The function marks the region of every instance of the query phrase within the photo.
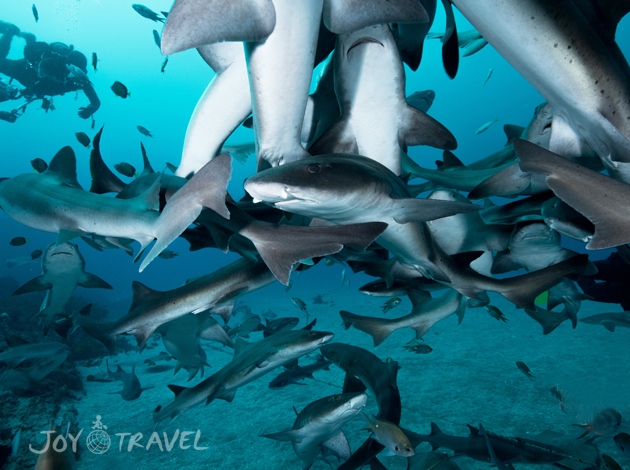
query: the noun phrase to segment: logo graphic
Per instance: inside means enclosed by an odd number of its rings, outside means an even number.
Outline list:
[[[87,437],[86,443],[89,450],[95,454],[104,454],[109,448],[111,444],[110,436],[104,431],[108,428],[101,421],[101,416],[97,415],[92,427],[93,430]]]

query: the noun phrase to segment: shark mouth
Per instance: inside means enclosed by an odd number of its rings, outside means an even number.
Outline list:
[[[68,252],[56,252],[51,255],[51,258],[60,255],[73,256],[73,254]]]
[[[290,204],[294,202],[299,202],[307,204],[319,204],[319,202],[315,199],[301,197],[291,193],[290,187],[286,186],[283,189],[283,194],[280,196],[284,197],[273,204],[277,207]]]
[[[346,53],[346,56],[348,56],[349,52],[355,47],[365,43],[375,43],[379,44],[383,47],[386,47],[381,42],[373,38],[369,37],[364,37],[360,38],[352,44]]]

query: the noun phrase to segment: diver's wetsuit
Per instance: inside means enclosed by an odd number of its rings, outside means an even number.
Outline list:
[[[82,53],[61,43],[51,43],[37,42],[31,33],[21,33],[17,27],[8,23],[0,22],[0,73],[7,75],[25,87],[17,97],[8,97],[4,99],[15,99],[22,96],[30,100],[61,95],[70,92],[81,90],[85,93],[90,102],[89,106],[80,108],[78,114],[82,119],[87,119],[99,109],[100,101],[93,87],[90,82],[73,79],[66,65],[74,65],[87,74],[87,59]],[[16,60],[7,59],[12,37],[18,34],[26,39],[27,43],[24,49],[24,58]],[[11,113],[1,112],[5,115],[0,118],[13,123],[17,115],[15,111]]]
[[[596,261],[594,263],[598,270],[597,274],[590,276],[582,276],[577,280],[584,293],[593,297],[595,301],[609,303],[615,303],[620,304],[625,311],[630,311],[630,295],[628,295],[630,287],[630,266],[622,258],[619,254],[615,252],[608,259]]]

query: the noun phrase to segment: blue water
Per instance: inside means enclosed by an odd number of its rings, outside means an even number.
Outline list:
[[[89,150],[76,141],[75,132],[84,132],[91,137],[104,125],[101,147],[103,158],[110,167],[121,161],[129,162],[141,172],[142,162],[139,143],[143,142],[154,170],[161,171],[167,163],[179,164],[188,120],[200,96],[215,74],[193,49],[171,56],[164,73],[159,72],[164,59],[153,40],[152,29],[160,31],[164,25],[144,19],[132,9],[130,2],[121,0],[38,0],[39,22],[35,23],[29,2],[0,0],[0,20],[11,23],[47,42],[59,41],[72,45],[90,60],[93,51],[99,55],[98,72],[88,66],[88,74],[102,103],[95,115],[96,127],[91,129],[91,120],[82,120],[77,115],[78,108],[89,103],[83,93],[54,97],[55,111],[44,112],[35,101],[13,125],[0,120],[0,176],[9,177],[32,171],[30,160],[40,157],[48,162],[61,147],[70,145],[77,155],[78,179],[84,188],[89,188]],[[471,57],[461,59],[457,78],[451,81],[442,69],[441,44],[438,40],[426,40],[423,61],[418,71],[412,73],[407,67],[407,94],[430,88],[437,93],[429,114],[445,126],[456,136],[459,146],[454,153],[465,163],[473,162],[503,148],[506,139],[502,129],[503,124],[527,125],[542,97],[489,45]],[[182,285],[187,279],[206,274],[236,259],[238,255],[211,250],[188,253],[188,243],[179,238],[169,248],[181,255],[171,260],[156,259],[142,274],[121,249],[98,253],[80,241],[79,246],[87,264],[86,270],[99,276],[113,286],[113,291],[77,289],[76,294],[105,305],[130,300],[132,281],[137,280],[157,290],[168,290]],[[37,231],[21,225],[0,212],[0,260],[29,255],[35,249],[43,249],[55,240],[56,235]],[[291,295],[308,296],[329,291],[339,305],[351,294],[339,289],[342,266],[327,267],[321,264],[299,276],[293,273],[294,290],[286,294],[284,314],[299,314],[288,302]],[[255,161],[252,157],[245,166],[235,163],[229,191],[236,200],[243,196],[242,180],[255,172]],[[13,277],[19,286],[42,272],[39,264],[30,264],[10,270],[0,261],[0,278]],[[173,395],[165,392],[159,400],[144,396],[135,403],[136,417],[146,429],[155,403],[165,405]],[[256,295],[256,313],[263,311],[284,296],[284,287],[277,284]],[[430,169],[443,152],[426,147],[413,147],[408,154]],[[617,41],[627,57],[630,52],[630,19],[624,19],[617,28]],[[272,449],[281,449],[287,456],[278,467],[244,465],[238,468],[297,468],[298,463],[288,445],[278,446],[274,443]],[[239,127],[227,143],[253,142],[253,131]],[[114,81],[124,82],[131,94],[128,99],[118,98],[109,88]],[[606,361],[628,360],[627,341],[623,350],[607,349]],[[146,5],[156,12],[170,9],[171,1],[153,0]],[[9,58],[20,58],[24,41],[15,37]],[[443,31],[445,20],[443,10],[439,5],[433,31]],[[248,429],[252,434],[246,445],[269,449],[270,442],[256,442],[255,429]],[[347,269],[353,287],[357,287],[372,279],[362,274],[351,275]],[[322,306],[321,314],[335,317],[327,323],[338,325],[337,307],[325,310]],[[20,247],[9,246],[8,241],[17,236],[25,236],[29,243]],[[482,135],[474,135],[481,125],[496,118],[500,120]],[[456,11],[457,26],[460,31],[471,29],[470,24]],[[154,467],[142,456],[145,468],[168,468],[168,457]],[[143,137],[135,128],[139,125],[149,129],[155,138]],[[230,405],[221,402],[219,406],[224,419],[229,419]],[[226,445],[220,452],[230,452],[231,463],[240,450]],[[274,428],[279,430],[292,422],[291,412]],[[600,344],[606,345],[608,331],[597,331]],[[0,103],[0,110],[11,111],[14,102]],[[592,259],[606,258],[610,252],[592,253]],[[571,249],[583,251],[582,244],[567,242]],[[617,403],[629,405],[627,390]],[[491,67],[494,73],[486,85],[482,84]],[[564,349],[550,351],[562,360]],[[379,302],[369,298],[370,307],[376,309]],[[215,458],[215,468],[237,468],[224,466]],[[208,426],[205,445],[214,431]],[[562,345],[571,345],[571,336],[566,336]],[[527,319],[533,331],[540,327]],[[127,311],[109,312],[116,317]],[[581,360],[591,359],[587,350]],[[613,337],[627,333],[621,329]],[[598,347],[584,343],[585,349]],[[617,305],[604,310],[619,310]],[[239,433],[238,426],[229,432]]]

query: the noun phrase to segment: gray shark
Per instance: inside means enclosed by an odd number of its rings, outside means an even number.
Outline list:
[[[339,457],[346,459],[350,457],[350,448],[341,427],[354,418],[366,406],[367,396],[364,392],[354,392],[324,397],[309,404],[298,414],[291,430],[276,433],[260,435],[262,437],[282,441],[290,441],[297,456],[303,461],[302,470],[308,470],[319,456],[329,450],[335,452],[339,449],[344,449]]]
[[[539,220],[544,220],[541,213],[543,205],[550,199],[554,197],[551,191],[550,192],[539,194],[502,205],[496,205],[489,199],[484,200],[484,210],[480,213],[483,220],[488,224],[508,225],[511,226],[519,222]]]
[[[204,317],[209,317],[209,313],[200,313],[196,315],[192,314],[188,314],[160,326],[158,330],[162,337],[162,341],[165,349],[172,357],[176,359],[175,374],[183,368],[189,372],[188,381],[192,380],[200,370],[202,378],[204,374],[204,366],[209,366],[205,352],[201,346],[198,339],[198,331],[200,324],[204,319]]]
[[[603,249],[625,244],[630,242],[630,185],[574,163],[549,151],[525,141],[515,140],[514,144],[520,161],[520,169],[546,176],[546,184],[559,198],[590,220],[595,226],[595,233],[586,245],[587,249]]]
[[[76,156],[70,147],[63,147],[52,160],[46,172],[25,174],[0,182],[0,206],[12,218],[20,223],[39,230],[58,234],[57,246],[86,233],[116,238],[122,237],[139,241],[142,245],[136,261],[147,245],[157,238],[158,240],[141,265],[140,271],[193,222],[203,207],[211,207],[218,213],[228,216],[225,200],[227,184],[231,174],[230,156],[225,155],[215,159],[203,167],[205,171],[189,181],[171,200],[170,207],[165,207],[162,214],[158,213],[159,205],[159,179],[142,195],[132,199],[112,198],[82,190],[76,179]]]
[[[457,314],[461,322],[465,307],[465,302],[461,294],[451,289],[441,297],[435,299],[416,293],[409,293],[413,305],[412,312],[402,317],[394,319],[372,317],[352,314],[346,311],[340,312],[345,330],[352,326],[372,336],[375,347],[379,345],[393,332],[402,328],[412,328],[415,332],[416,339],[421,339],[435,323],[453,314]]]
[[[579,321],[589,324],[602,325],[609,331],[614,332],[616,327],[623,327],[630,328],[630,312],[614,312],[608,313],[599,314],[583,318]]]
[[[377,418],[399,425],[401,417],[401,399],[397,384],[398,363],[394,361],[383,362],[376,356],[365,349],[341,343],[332,343],[321,348],[321,352],[324,357],[339,366],[346,374],[342,393],[362,392],[367,389],[376,400],[378,408]],[[370,437],[366,440],[338,470],[351,470],[360,468],[369,462],[373,465],[381,465],[375,457],[386,447]]]
[[[255,343],[248,343],[241,339],[237,339],[234,356],[230,363],[208,378],[191,388],[172,385],[168,387],[175,393],[175,400],[164,408],[158,406],[152,415],[156,426],[163,420],[169,418],[173,420],[187,410],[205,401],[206,405],[218,398],[231,402],[238,388],[249,383],[266,374],[272,370],[315,350],[331,341],[334,335],[332,333],[324,332],[298,330],[278,333]]]
[[[397,175],[401,174],[400,151],[412,145],[427,145],[444,149],[454,149],[458,146],[455,138],[446,128],[429,116],[408,104],[405,95],[405,73],[397,46],[389,26],[385,24],[365,28],[351,33],[338,36],[334,57],[335,92],[341,107],[341,117],[309,149],[310,154],[349,153],[359,154],[379,162]]]
[[[554,197],[544,202],[541,208],[541,214],[546,224],[551,228],[561,234],[574,239],[587,243],[593,236],[595,229],[594,225],[585,217],[577,211],[557,197]]]
[[[132,401],[138,399],[143,391],[154,388],[154,386],[145,387],[143,388],[140,383],[138,378],[135,373],[135,363],[132,367],[132,372],[128,375],[124,381],[124,385],[122,390],[118,392],[111,392],[108,394],[120,394],[122,399],[126,401]]]
[[[374,220],[388,223],[388,227],[378,239],[378,243],[395,255],[399,277],[417,277],[421,275],[449,285],[468,297],[481,300],[480,293],[487,290],[498,292],[518,306],[534,309],[534,297],[562,281],[563,276],[584,271],[586,256],[576,258],[528,275],[506,279],[495,279],[484,276],[467,267],[480,253],[462,255],[455,259],[447,255],[433,238],[425,221],[459,213],[475,211],[477,207],[469,204],[445,201],[433,201],[409,198],[409,193],[399,178],[377,162],[361,156],[334,154],[310,158],[258,173],[245,181],[245,188],[255,199],[262,200],[284,210],[322,219],[334,224]]]
[[[42,257],[42,274],[28,282],[14,292],[13,295],[17,295],[46,290],[48,291],[42,307],[35,317],[41,317],[46,334],[53,324],[56,316],[61,316],[65,315],[64,307],[70,299],[76,287],[114,289],[109,284],[95,275],[85,271],[85,261],[74,243],[67,242],[57,246],[50,244]]]
[[[30,343],[23,340],[15,341],[14,337],[13,347],[0,353],[0,363],[6,364],[8,368],[13,369],[17,367],[23,362],[27,360],[46,358],[61,352],[68,351],[69,347],[59,342],[48,342]]]
[[[614,40],[614,33],[618,22],[629,10],[630,6],[626,4],[617,8],[608,8],[596,2],[583,1],[551,2],[536,0],[508,2],[501,0],[490,0],[481,3],[473,0],[453,0],[454,5],[482,35],[551,105],[554,113],[549,150],[562,155],[582,155],[586,143],[598,154],[604,164],[614,177],[630,183],[630,122],[626,119],[630,114],[630,68]]]

